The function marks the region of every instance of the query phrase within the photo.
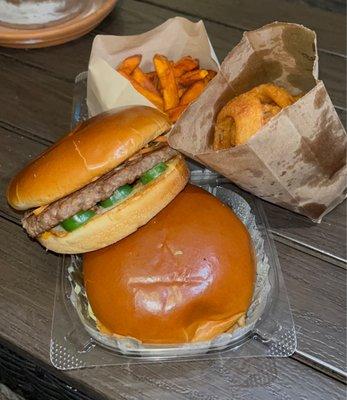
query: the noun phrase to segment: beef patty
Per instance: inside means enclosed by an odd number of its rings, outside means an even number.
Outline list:
[[[62,221],[72,216],[78,212],[88,210],[94,206],[100,201],[104,200],[111,196],[116,189],[123,185],[132,183],[145,172],[153,167],[160,162],[164,162],[179,154],[167,145],[162,145],[150,152],[144,155],[138,154],[130,160],[112,170],[95,181],[76,191],[48,205],[40,214],[36,215],[31,211],[25,215],[22,221],[23,226],[31,237],[35,237],[59,224]]]

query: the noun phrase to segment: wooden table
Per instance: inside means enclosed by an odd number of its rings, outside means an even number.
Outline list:
[[[298,349],[292,357],[283,359],[233,359],[223,363],[215,361],[98,368],[61,372],[51,366],[49,358],[50,331],[57,264],[57,257],[44,251],[38,244],[30,240],[21,229],[19,215],[9,208],[3,195],[0,201],[0,261],[1,265],[0,320],[0,378],[7,381],[14,375],[8,369],[8,363],[14,356],[23,363],[16,371],[19,387],[27,394],[36,386],[35,399],[98,398],[135,400],[139,399],[172,400],[180,399],[201,400],[242,399],[344,399],[346,371],[345,308],[346,212],[345,204],[340,205],[326,217],[320,225],[315,225],[302,217],[264,202],[264,206],[270,223],[289,294],[298,336]],[[219,59],[223,59],[229,50],[239,41],[244,30],[252,29],[274,20],[303,23],[317,32],[320,61],[320,78],[324,80],[333,102],[342,120],[346,121],[345,28],[345,5],[343,0],[260,0],[151,0],[145,1],[125,0],[119,2],[113,13],[95,30],[79,40],[58,47],[28,51],[0,48],[0,90],[1,190],[3,194],[11,176],[29,161],[69,129],[75,75],[86,69],[93,38],[97,33],[121,35],[135,34],[149,30],[172,16],[181,15],[194,20],[203,19]],[[71,395],[42,394],[45,384],[53,381]]]

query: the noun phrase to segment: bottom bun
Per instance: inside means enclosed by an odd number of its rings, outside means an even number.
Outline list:
[[[61,237],[57,236],[50,232],[46,232],[38,237],[39,242],[48,249],[58,253],[71,254],[83,253],[93,251],[110,245],[120,240],[134,232],[140,227],[144,225],[172,201],[185,186],[189,177],[189,172],[183,159],[179,155],[167,163],[169,167],[166,172],[121,203],[117,206],[106,212],[93,217],[88,223],[80,228]]]

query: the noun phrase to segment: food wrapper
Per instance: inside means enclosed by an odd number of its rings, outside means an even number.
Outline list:
[[[266,200],[306,216],[318,222],[327,213],[345,198],[346,178],[346,134],[322,81],[318,81],[318,60],[315,33],[301,25],[276,22],[256,30],[244,33],[242,40],[228,55],[221,65],[220,71],[196,101],[191,104],[170,133],[169,144],[186,155],[223,175],[244,189]],[[214,151],[212,147],[215,119],[221,108],[232,98],[260,84],[270,82],[284,87],[294,95],[304,92],[305,95],[289,107],[285,108],[256,133],[247,143],[226,150]]]
[[[134,105],[145,105],[155,107],[149,100],[134,89],[128,80],[118,73],[115,69],[124,58],[136,54],[142,54],[141,68],[146,72],[154,69],[153,62],[153,56],[157,53],[162,54],[175,61],[184,56],[188,55],[199,59],[201,68],[218,70],[218,61],[212,48],[202,20],[196,23],[180,17],[174,17],[152,30],[139,35],[129,36],[97,35],[94,40],[88,68],[87,101],[90,116],[116,107]]]

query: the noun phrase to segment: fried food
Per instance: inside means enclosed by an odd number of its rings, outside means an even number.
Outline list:
[[[162,55],[156,54],[153,59],[153,61],[160,83],[164,100],[164,110],[172,109],[177,106],[179,102],[178,87],[177,83],[175,79],[174,70],[172,65],[170,61],[166,57]]]
[[[142,71],[140,67],[136,67],[131,75],[134,80],[138,83],[144,88],[145,88],[159,96],[160,96],[160,94],[155,86],[148,76]]]
[[[144,87],[136,81],[133,77],[128,75],[121,71],[118,72],[123,75],[125,78],[129,80],[136,90],[144,96],[150,101],[157,107],[161,110],[165,109],[164,108],[164,103],[162,98],[160,95],[153,92]]]
[[[158,76],[156,72],[157,71],[150,71],[152,72],[145,73],[151,81],[158,92],[160,91],[160,85]]]
[[[179,105],[187,105],[194,101],[203,91],[207,83],[203,80],[200,80],[196,82],[185,91],[180,99]]]
[[[190,56],[186,56],[181,58],[181,59],[174,63],[174,71],[175,77],[179,77],[183,75],[185,73],[194,69],[199,68],[199,60],[195,59]]]
[[[118,65],[117,70],[118,72],[122,72],[130,76],[135,69],[137,67],[138,67],[141,61],[142,57],[142,55],[135,55],[128,57],[125,59]]]
[[[254,133],[260,129],[263,123],[263,113],[261,101],[256,96],[245,93],[237,97],[226,105],[217,116],[215,131],[214,149],[217,150],[223,149],[241,144],[247,141]]]
[[[294,103],[294,97],[288,93],[285,89],[274,84],[263,84],[256,87],[249,92],[253,93],[260,98],[261,103],[274,103],[278,106],[282,108],[286,107]]]
[[[149,71],[151,72],[147,72],[145,73],[152,82],[157,78],[157,74],[156,71]]]
[[[186,72],[186,73],[182,75],[179,79],[179,84],[183,86],[189,86],[200,80],[204,79],[208,74],[208,71],[206,70],[194,70],[192,71]]]
[[[142,55],[137,54],[126,58],[120,63],[116,69],[120,74],[130,81],[134,88],[161,110],[167,113],[172,123],[176,122],[179,117],[191,102],[197,99],[211,79],[213,79],[217,72],[210,70],[199,69],[199,60],[189,56],[185,56],[175,62],[169,59],[163,55],[157,54],[153,57],[154,70],[145,73],[140,66]]]
[[[167,109],[167,113],[169,117],[171,122],[176,122],[180,116],[187,107],[188,105],[186,104],[184,105],[180,105],[172,109],[168,110]]]
[[[274,116],[281,111],[281,107],[280,107],[276,105],[268,104],[264,104],[263,107],[263,114],[264,124],[265,124]]]
[[[178,91],[179,97],[180,98],[181,98],[183,94],[187,91],[187,88],[183,87],[179,87]]]
[[[207,83],[211,80],[216,76],[217,72],[212,70],[207,70],[208,73],[204,79],[204,82]]]
[[[289,93],[285,89],[274,84],[269,83],[260,85],[236,97],[230,101],[222,108],[217,117],[215,128],[213,146],[214,150],[220,150],[225,149],[245,143],[264,125],[273,117],[279,113],[283,108],[289,106],[298,99]]]

